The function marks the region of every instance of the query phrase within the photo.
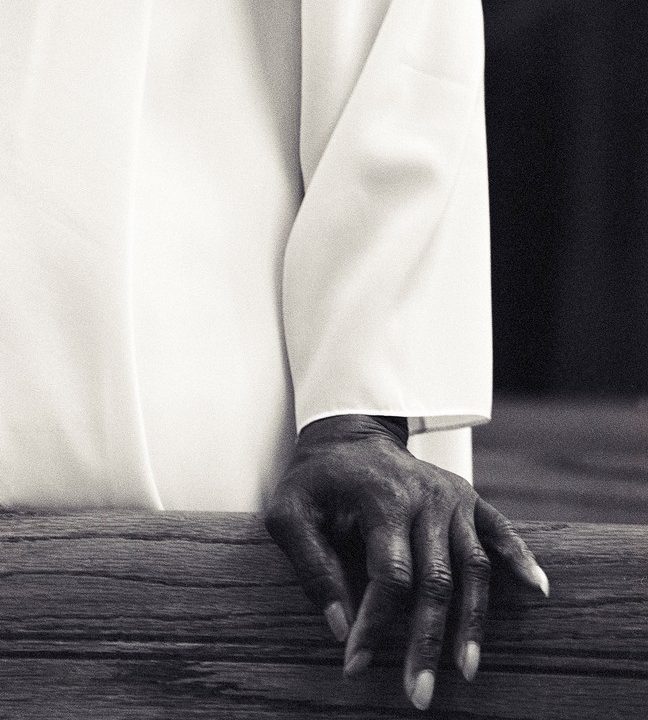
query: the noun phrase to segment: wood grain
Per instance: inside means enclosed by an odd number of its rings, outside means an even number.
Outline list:
[[[396,718],[421,716],[404,702],[400,680],[404,621],[385,637],[385,649],[367,678],[353,683],[343,681],[341,671],[342,648],[333,641],[321,617],[303,596],[288,565],[254,516],[243,514],[162,513],[149,515],[0,516],[0,718],[247,718]],[[447,661],[443,665],[432,715],[444,718],[644,718],[648,695],[648,527],[627,525],[616,526],[555,523],[525,523],[520,528],[548,572],[553,587],[551,600],[521,587],[498,571],[495,576],[482,669],[472,686],[460,679]]]

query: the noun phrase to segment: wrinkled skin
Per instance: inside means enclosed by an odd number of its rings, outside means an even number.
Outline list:
[[[517,577],[548,594],[548,581],[528,548],[505,517],[485,502],[465,479],[416,458],[406,448],[406,432],[380,418],[362,415],[340,415],[311,423],[300,433],[293,461],[268,506],[266,517],[267,530],[291,560],[308,597],[323,611],[337,640],[346,640],[344,675],[352,678],[367,668],[382,634],[409,596],[414,595],[410,634],[404,670],[404,689],[413,704],[421,710],[429,706],[450,603],[456,603],[458,619],[453,645],[455,661],[467,679],[472,680],[477,670],[488,598],[490,562],[484,548],[499,555]],[[338,554],[333,550],[332,539],[350,537],[354,529],[359,530],[366,550],[368,583],[356,615],[351,589]]]

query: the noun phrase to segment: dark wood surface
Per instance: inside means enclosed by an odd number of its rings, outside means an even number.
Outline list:
[[[0,515],[0,717],[57,719],[194,718],[397,718],[422,716],[406,704],[401,688],[402,627],[385,636],[385,649],[376,666],[361,682],[344,682],[341,673],[342,648],[332,640],[322,618],[303,596],[288,565],[253,515],[165,514],[147,515],[50,516]],[[521,524],[521,530],[545,567],[552,583],[551,599],[521,588],[498,573],[494,584],[482,669],[473,685],[461,680],[447,662],[441,670],[432,716],[457,719],[532,718],[645,718],[648,701],[648,528],[639,526],[581,525],[556,522]]]

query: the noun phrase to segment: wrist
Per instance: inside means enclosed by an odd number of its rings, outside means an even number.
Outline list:
[[[407,417],[379,415],[344,414],[327,417],[308,424],[300,431],[298,440],[300,444],[353,440],[369,436],[384,435],[403,445],[407,444],[409,434]]]
[[[374,415],[375,416],[368,416],[379,423],[398,438],[406,446],[409,436],[409,430],[407,417]]]

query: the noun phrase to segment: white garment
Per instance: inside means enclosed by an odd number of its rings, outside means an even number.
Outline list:
[[[488,197],[483,85],[483,20],[480,0],[186,0],[112,0],[28,0],[0,5],[0,503],[12,507],[131,507],[253,510],[288,462],[296,428],[321,417],[348,412],[409,416],[414,431],[474,425],[490,416],[491,376]],[[432,456],[467,474],[471,471],[469,430],[436,434]]]

